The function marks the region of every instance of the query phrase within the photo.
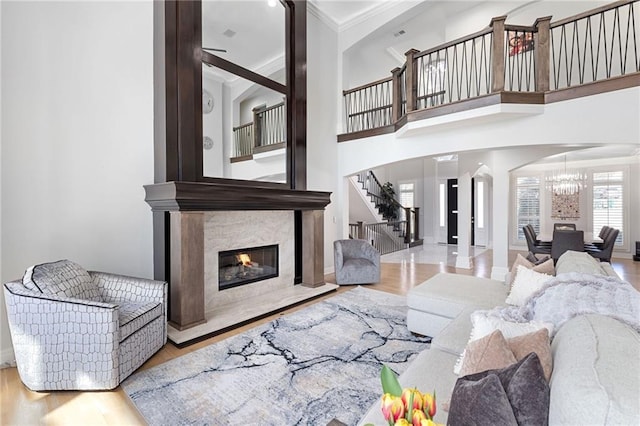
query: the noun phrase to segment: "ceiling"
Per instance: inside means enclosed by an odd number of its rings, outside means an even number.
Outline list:
[[[202,0],[202,46],[208,48],[223,49],[227,52],[210,52],[244,67],[263,74],[269,75],[272,70],[284,67],[285,19],[284,7],[276,0]],[[309,0],[310,8],[314,8],[338,28],[351,22],[381,6],[390,0]],[[227,81],[231,78],[229,74],[220,73],[220,77]]]

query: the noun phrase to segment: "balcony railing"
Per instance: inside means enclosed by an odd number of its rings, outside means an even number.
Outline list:
[[[232,158],[237,161],[247,159],[257,152],[283,147],[286,141],[286,115],[285,104],[284,101],[280,103],[269,107],[264,106],[253,109],[253,121],[233,128],[234,139],[233,154]]]
[[[346,131],[350,133],[390,127],[397,124],[409,113],[504,92],[531,93],[547,93],[567,88],[624,76],[640,72],[640,9],[639,0],[623,0],[551,24],[551,17],[538,18],[532,26],[505,24],[506,16],[495,17],[486,29],[425,51],[410,50],[406,54],[406,61],[404,65],[391,71],[391,77],[352,89],[344,91]]]

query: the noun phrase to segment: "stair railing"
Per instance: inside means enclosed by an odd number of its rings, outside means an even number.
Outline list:
[[[395,208],[404,215],[404,220],[393,220],[395,219],[382,216],[388,222],[382,222],[392,227],[390,232],[393,232],[397,237],[401,237],[403,241],[403,247],[395,249],[397,250],[405,248],[413,242],[420,240],[419,235],[419,208],[411,208],[402,206],[391,194],[384,196],[386,190],[372,171],[366,171],[358,173],[357,177],[363,188],[377,208],[382,205],[390,201]],[[362,225],[366,228],[370,228],[373,230],[357,230],[354,224],[350,224],[350,235],[360,235],[356,238],[370,240],[370,238],[364,238],[368,235],[382,235],[380,223]],[[359,236],[364,235],[364,237]]]
[[[344,91],[346,124],[347,134],[394,125],[411,112],[467,100],[501,92],[548,92],[624,76],[640,72],[640,0],[623,0],[552,23],[550,17],[539,17],[532,26],[505,24],[506,16],[494,17],[486,29],[424,51],[412,49],[405,53],[406,60],[404,65],[391,71],[391,77]]]

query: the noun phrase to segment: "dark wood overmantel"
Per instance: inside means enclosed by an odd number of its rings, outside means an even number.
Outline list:
[[[168,182],[145,185],[145,201],[151,206],[153,211],[195,211],[248,210],[323,210],[330,202],[330,192],[295,190],[283,187],[266,186],[262,187],[255,185],[249,186],[231,182],[179,182]]]

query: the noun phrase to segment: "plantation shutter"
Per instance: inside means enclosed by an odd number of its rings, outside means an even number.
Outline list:
[[[593,230],[594,236],[597,236],[603,226],[609,226],[620,230],[616,241],[616,245],[623,245],[624,203],[623,191],[624,175],[622,171],[612,171],[610,172],[593,173]]]
[[[525,240],[524,234],[522,229],[524,225],[531,224],[536,232],[540,233],[540,179],[537,177],[518,177],[516,183],[516,192],[517,240]]]

